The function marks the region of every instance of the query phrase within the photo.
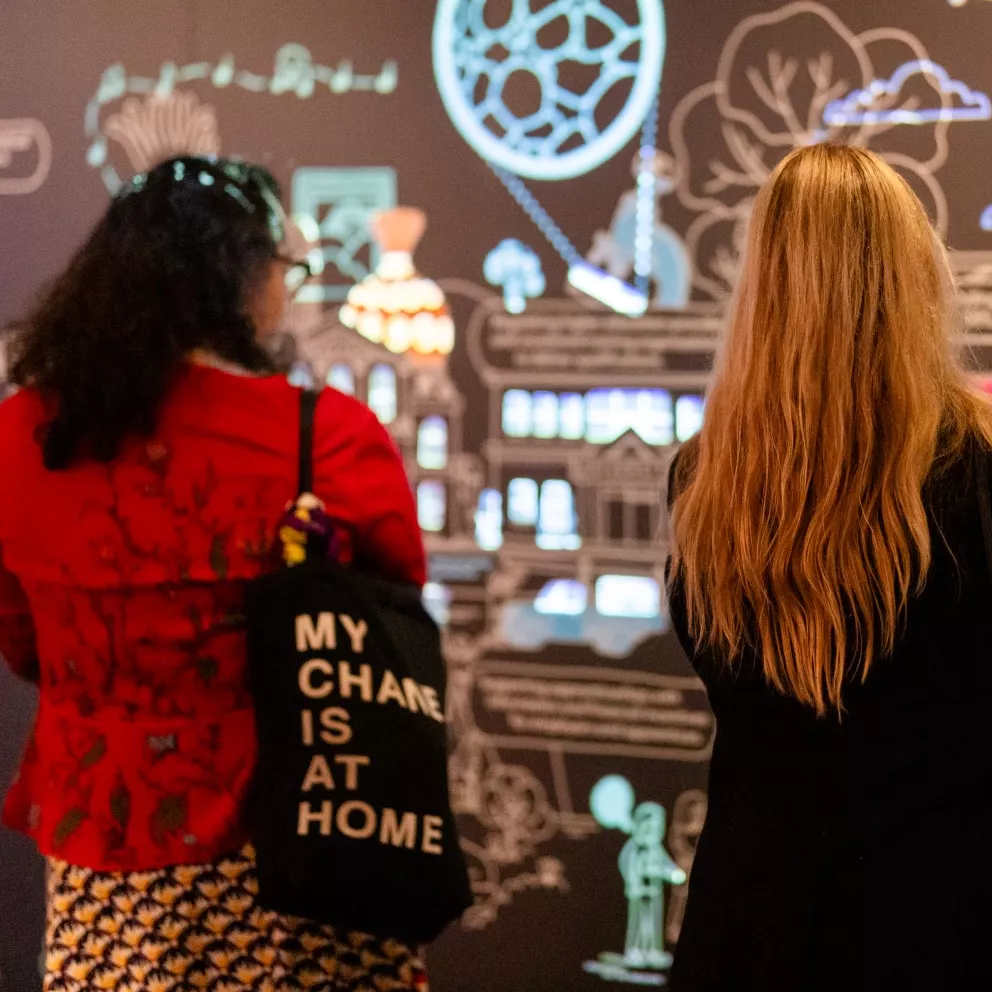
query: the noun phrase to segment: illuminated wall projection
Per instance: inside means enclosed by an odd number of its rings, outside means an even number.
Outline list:
[[[286,353],[294,382],[337,389],[367,404],[393,438],[406,466],[430,564],[425,604],[441,625],[449,669],[450,781],[476,901],[431,953],[431,985],[445,992],[484,986],[488,992],[602,992],[629,986],[665,987],[681,930],[695,852],[707,813],[706,772],[716,729],[706,696],[669,626],[664,584],[667,477],[675,454],[705,423],[707,388],[754,196],[780,160],[793,149],[834,137],[879,152],[911,183],[941,231],[972,249],[950,254],[969,344],[980,368],[992,368],[992,250],[992,192],[974,167],[991,135],[992,71],[947,39],[992,8],[977,0],[962,12],[932,0],[932,22],[896,3],[660,0],[458,0],[392,6],[397,16],[370,17],[368,4],[337,4],[307,48],[272,30],[260,0],[246,0],[236,59],[205,32],[189,50],[214,54],[186,65],[164,50],[143,72],[99,61],[80,73],[78,92],[58,97],[85,117],[88,161],[65,159],[66,181],[94,194],[87,210],[165,154],[261,149],[285,190],[305,253],[319,272],[294,295]],[[0,121],[0,194],[38,191],[26,204],[41,211],[52,188],[48,131],[37,121]],[[357,36],[370,39],[359,60],[337,54]],[[669,37],[680,49],[680,71],[663,71]],[[534,939],[548,919],[569,921],[550,939]],[[437,92],[397,85],[400,78],[436,82]],[[398,183],[418,209],[399,208]],[[6,846],[0,850],[0,903],[4,889]]]
[[[687,874],[665,849],[666,811],[660,804],[653,802],[636,803],[634,790],[629,781],[618,775],[610,775],[600,780],[593,788],[589,802],[594,818],[604,829],[621,831],[629,837],[620,854],[619,869],[628,905],[628,916],[624,953],[602,953],[597,960],[585,963],[586,970],[612,981],[635,984],[655,984],[650,978],[660,979],[672,962],[672,956],[664,947],[664,894],[666,885],[681,886],[687,881]]]
[[[45,183],[50,171],[52,159],[52,142],[47,128],[38,120],[27,118],[17,119],[0,119],[0,195],[23,195],[33,193]]]
[[[695,262],[694,288],[705,297],[726,302],[736,273],[741,241],[754,196],[777,162],[791,150],[816,141],[836,138],[877,151],[908,179],[942,232],[948,229],[948,200],[938,177],[950,154],[950,128],[988,117],[988,96],[952,78],[929,54],[922,42],[904,29],[880,27],[855,34],[838,14],[822,3],[804,0],[743,19],[724,44],[714,80],[694,89],[680,101],[670,119],[669,136],[681,179],[674,193],[692,218],[685,232],[686,245]],[[713,154],[713,120],[720,121],[721,148]]]
[[[115,160],[114,147],[121,146],[131,172],[141,172],[165,158],[179,154],[220,154],[222,141],[214,105],[206,102],[210,92],[232,88],[249,93],[283,97],[289,94],[303,101],[322,93],[336,96],[352,92],[394,93],[398,84],[398,69],[396,61],[386,61],[375,74],[357,73],[351,60],[330,66],[315,63],[308,48],[292,42],[277,50],[271,74],[261,74],[238,65],[233,55],[227,54],[216,63],[203,61],[180,66],[172,61],[163,63],[157,78],[130,75],[122,62],[105,69],[98,88],[86,106],[84,124],[88,145],[87,162],[98,170],[111,194],[122,186],[122,163]]]
[[[655,169],[658,96],[666,47],[666,27],[662,0],[637,0],[634,19],[628,19],[631,3],[620,0],[559,0],[532,8],[530,0],[515,0],[508,11],[486,0],[440,0],[436,15],[433,43],[434,68],[439,91],[452,122],[473,150],[486,162],[567,265],[571,284],[578,290],[622,313],[639,314],[647,309],[651,278],[667,283],[667,299],[677,306],[686,301],[682,274],[667,229],[658,230]],[[523,180],[558,181],[584,176],[616,155],[641,130],[641,147],[629,234],[617,242],[609,272],[586,260]],[[539,92],[536,108],[515,97],[514,88],[535,83]],[[601,104],[622,85],[626,87],[625,103],[604,116]],[[577,65],[593,71],[594,81],[575,82],[570,70]],[[659,233],[665,242],[659,257],[655,255],[654,241]],[[636,275],[636,287],[624,281]]]
[[[319,279],[305,285],[297,296],[297,301],[311,303],[343,302],[351,287],[369,276],[379,262],[379,251],[369,225],[375,213],[397,206],[397,174],[392,168],[301,168],[294,171],[291,189],[292,212],[296,218],[311,218],[311,239],[318,244],[323,261],[323,271]]]

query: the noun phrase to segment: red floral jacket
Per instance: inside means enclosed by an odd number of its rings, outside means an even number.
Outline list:
[[[279,521],[296,490],[299,393],[282,378],[253,379],[193,365],[183,371],[162,412],[155,438],[131,442],[112,464],[82,463],[62,473],[45,472],[36,438],[47,417],[41,397],[27,389],[0,404],[0,652],[16,672],[39,683],[40,707],[32,738],[3,812],[6,824],[33,836],[43,853],[98,870],[138,870],[211,860],[245,841],[241,813],[255,754],[252,701],[247,690],[243,625],[243,583],[271,565]],[[414,503],[397,450],[371,411],[350,397],[328,389],[319,403],[315,431],[315,488],[331,516],[348,524],[356,563],[389,577],[423,584],[426,566]]]

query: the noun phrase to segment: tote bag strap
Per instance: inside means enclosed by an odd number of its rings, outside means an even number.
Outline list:
[[[986,560],[992,575],[992,501],[990,497],[988,473],[988,463],[983,451],[977,459],[977,481],[983,534],[986,552]]]
[[[314,482],[313,460],[314,422],[319,393],[311,390],[303,390],[300,395],[299,420],[299,444],[298,495],[312,493]]]

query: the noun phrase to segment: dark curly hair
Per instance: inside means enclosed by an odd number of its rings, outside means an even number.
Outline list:
[[[199,348],[254,372],[272,372],[271,359],[258,343],[249,310],[250,298],[260,285],[284,235],[277,182],[264,168],[228,160],[182,157],[166,161],[123,188],[65,270],[43,296],[33,313],[15,330],[11,347],[11,382],[39,390],[52,405],[53,416],[41,439],[45,466],[52,470],[64,469],[81,456],[108,462],[115,457],[125,437],[153,433],[159,408],[186,356]]]

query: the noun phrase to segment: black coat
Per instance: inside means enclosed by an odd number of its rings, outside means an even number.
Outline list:
[[[992,989],[992,580],[984,542],[975,464],[992,471],[992,453],[959,459],[926,488],[934,558],[923,592],[908,604],[905,623],[893,655],[877,662],[864,685],[854,678],[846,690],[844,719],[823,718],[765,685],[756,656],[743,658],[732,672],[707,651],[697,652],[688,634],[677,582],[669,592],[672,621],[681,642],[707,687],[718,727],[710,772],[709,811],[692,870],[686,914],[671,977],[671,992],[978,992]]]

